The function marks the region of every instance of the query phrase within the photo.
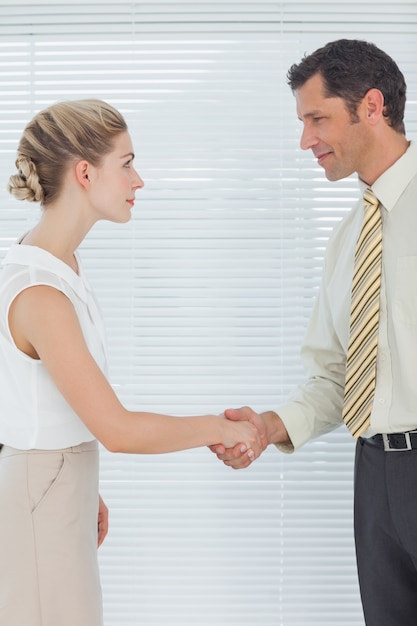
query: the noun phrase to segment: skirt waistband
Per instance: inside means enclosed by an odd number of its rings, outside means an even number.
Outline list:
[[[5,445],[0,444],[0,457],[5,457],[17,455],[22,454],[47,454],[59,452],[62,453],[70,453],[74,454],[97,450],[98,446],[97,440],[93,440],[88,442],[84,442],[75,446],[65,448],[55,449],[32,449],[24,450],[18,449]]]

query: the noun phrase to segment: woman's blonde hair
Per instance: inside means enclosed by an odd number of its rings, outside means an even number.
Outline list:
[[[96,166],[100,164],[102,158],[113,149],[114,138],[122,132],[127,131],[127,125],[122,115],[108,103],[95,99],[85,99],[57,103],[39,112],[26,127],[20,140],[17,152],[16,165],[18,172],[10,177],[8,191],[18,199],[39,202],[45,206],[52,202],[60,193],[64,176],[70,164],[75,160],[84,159]]]

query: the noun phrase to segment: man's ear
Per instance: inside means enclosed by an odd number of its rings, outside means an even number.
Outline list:
[[[90,183],[90,165],[87,161],[84,160],[76,162],[75,171],[76,178],[80,185],[86,189],[89,189]]]
[[[382,93],[379,89],[371,88],[366,94],[363,100],[363,103],[365,107],[367,117],[370,123],[374,125],[383,117],[383,113],[385,104],[384,101],[384,97]]]

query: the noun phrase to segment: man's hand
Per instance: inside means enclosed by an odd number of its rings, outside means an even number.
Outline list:
[[[228,409],[223,413],[227,419],[236,420],[246,420],[251,422],[258,430],[263,446],[264,451],[269,444],[276,443],[282,443],[289,442],[289,436],[281,419],[275,412],[269,411],[259,414],[249,407],[242,407],[238,409]],[[253,456],[250,456],[240,443],[233,448],[226,449],[221,445],[215,445],[210,448],[224,464],[235,469],[242,469],[248,467],[253,460]]]
[[[98,548],[102,544],[107,534],[108,530],[108,516],[109,514],[108,509],[100,495],[99,494],[99,499],[98,522]]]
[[[220,444],[209,447],[217,455],[218,459],[234,469],[242,469],[248,467],[254,459],[254,455],[252,451],[246,449],[246,445],[238,444],[232,448],[225,448],[223,445]],[[224,412],[225,418],[235,421],[250,421],[256,428],[260,437],[262,446],[261,453],[264,451],[268,444],[266,430],[266,426],[261,416],[248,407],[243,407],[239,409],[228,409]]]

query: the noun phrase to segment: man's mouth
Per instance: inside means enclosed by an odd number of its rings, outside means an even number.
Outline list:
[[[331,150],[327,152],[325,152],[318,154],[315,155],[317,159],[318,164],[320,165],[324,164],[323,163],[330,154],[332,154]]]

